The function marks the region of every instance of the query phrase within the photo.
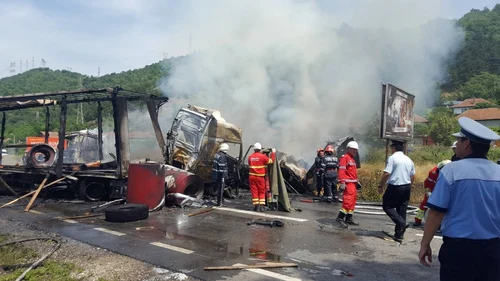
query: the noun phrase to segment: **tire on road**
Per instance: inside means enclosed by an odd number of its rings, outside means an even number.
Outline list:
[[[136,221],[140,220],[147,219],[149,215],[149,209],[147,205],[143,204],[126,204],[122,205],[118,205],[109,207],[105,210],[105,220],[111,222],[127,222]]]

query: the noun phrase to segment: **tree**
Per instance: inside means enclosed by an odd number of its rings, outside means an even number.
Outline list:
[[[459,130],[459,126],[457,121],[453,113],[449,108],[443,107],[437,107],[432,109],[428,117],[429,125],[429,134],[432,139],[438,144],[447,145],[447,146],[452,144],[453,140],[452,134]]]
[[[414,126],[414,136],[425,136],[429,135],[430,129],[428,125],[424,123],[415,123]]]
[[[482,98],[494,101],[500,101],[500,75],[497,75],[486,72],[480,74],[473,77],[463,85],[460,89],[462,99],[473,98]]]

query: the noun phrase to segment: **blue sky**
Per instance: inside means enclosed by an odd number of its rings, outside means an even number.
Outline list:
[[[9,67],[11,62],[16,62],[16,74],[20,71],[20,63],[22,59],[22,70],[26,71],[26,59],[31,69],[33,57],[37,68],[40,64],[40,60],[44,57],[48,67],[55,69],[68,69],[90,75],[96,75],[99,66],[102,74],[124,71],[142,67],[160,60],[165,56],[175,56],[187,54],[191,37],[191,50],[199,50],[216,44],[219,27],[234,23],[218,21],[216,16],[207,21],[206,13],[232,13],[226,9],[225,1],[180,0],[176,1],[158,0],[18,0],[0,0],[0,24],[3,34],[0,46],[0,77],[10,76]],[[338,25],[342,22],[346,22],[353,26],[368,27],[384,26],[391,28],[397,28],[404,25],[417,25],[435,17],[458,18],[473,8],[493,7],[497,1],[483,0],[419,0],[318,0],[309,2],[317,7],[326,21],[330,21],[332,25]],[[294,1],[302,2],[306,0],[270,0],[281,2],[282,5],[293,5]],[[242,1],[242,6],[254,2]]]

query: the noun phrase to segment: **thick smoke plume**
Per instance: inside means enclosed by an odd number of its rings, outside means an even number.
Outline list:
[[[416,96],[417,108],[422,111],[436,100],[436,82],[440,81],[446,72],[446,62],[455,52],[463,39],[463,33],[452,21],[439,19],[429,21],[428,10],[442,9],[438,1],[422,1],[393,6],[390,1],[376,1],[374,5],[358,7],[366,15],[346,24],[338,20],[331,14],[323,11],[316,1],[276,1],[200,1],[188,8],[189,12],[185,22],[178,24],[185,32],[193,32],[194,43],[202,41],[206,45],[190,55],[173,63],[170,75],[162,81],[162,89],[167,96],[201,106],[220,110],[226,120],[243,128],[245,146],[257,141],[268,147],[275,147],[289,154],[310,159],[314,156],[316,148],[324,145],[327,140],[343,137],[381,110],[381,83],[389,82],[408,91]],[[418,21],[410,27],[405,20],[410,18]],[[408,5],[432,5],[424,8],[414,7],[410,9]],[[408,10],[414,11],[409,18]]]

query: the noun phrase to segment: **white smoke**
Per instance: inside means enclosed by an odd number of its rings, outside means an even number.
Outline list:
[[[169,75],[162,82],[162,91],[173,99],[186,99],[192,104],[220,110],[226,120],[243,128],[245,146],[257,141],[268,147],[275,147],[289,154],[308,159],[314,156],[317,147],[324,145],[326,140],[344,137],[381,108],[381,83],[389,82],[416,95],[417,108],[424,109],[435,101],[436,84],[446,72],[446,62],[459,46],[463,38],[463,32],[448,20],[429,20],[428,10],[438,11],[442,8],[440,1],[403,1],[407,4],[387,6],[395,1],[374,1],[369,6],[358,6],[359,12],[349,24],[343,23],[329,13],[323,12],[316,1],[274,1],[200,1],[188,8],[188,14],[178,26],[183,32],[191,31],[196,39],[205,43],[204,48],[184,58],[174,60]],[[419,24],[409,28],[407,18]]]

